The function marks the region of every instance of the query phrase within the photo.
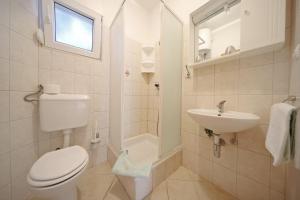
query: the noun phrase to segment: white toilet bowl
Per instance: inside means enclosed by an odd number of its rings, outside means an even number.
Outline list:
[[[63,149],[47,153],[35,162],[30,171],[27,177],[27,180],[33,194],[33,196],[49,200],[76,200],[77,198],[76,182],[87,166],[89,158],[86,150],[79,146],[72,146]]]

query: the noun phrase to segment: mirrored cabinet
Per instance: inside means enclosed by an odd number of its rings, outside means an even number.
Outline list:
[[[227,61],[229,60],[236,59],[244,55],[246,56],[269,51],[282,47],[285,41],[285,30],[286,0],[210,0],[210,1],[194,11],[190,16],[191,23],[191,33],[194,62],[191,66],[194,67],[199,67]]]

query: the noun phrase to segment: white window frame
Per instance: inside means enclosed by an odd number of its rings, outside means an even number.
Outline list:
[[[102,28],[102,16],[96,12],[82,5],[74,0],[42,0],[42,8],[43,24],[44,34],[45,46],[73,53],[78,54],[85,56],[99,59],[101,58]],[[55,12],[54,8],[55,2],[86,17],[90,18],[94,20],[93,29],[93,38],[92,49],[91,51],[55,41]]]

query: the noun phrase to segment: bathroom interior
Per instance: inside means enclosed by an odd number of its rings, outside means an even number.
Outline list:
[[[0,200],[210,200],[300,200],[300,102],[300,0],[47,0],[0,0]]]

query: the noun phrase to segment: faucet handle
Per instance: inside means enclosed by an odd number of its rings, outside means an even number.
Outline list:
[[[225,100],[220,101],[217,105],[217,107],[220,107],[224,105],[227,101]]]

